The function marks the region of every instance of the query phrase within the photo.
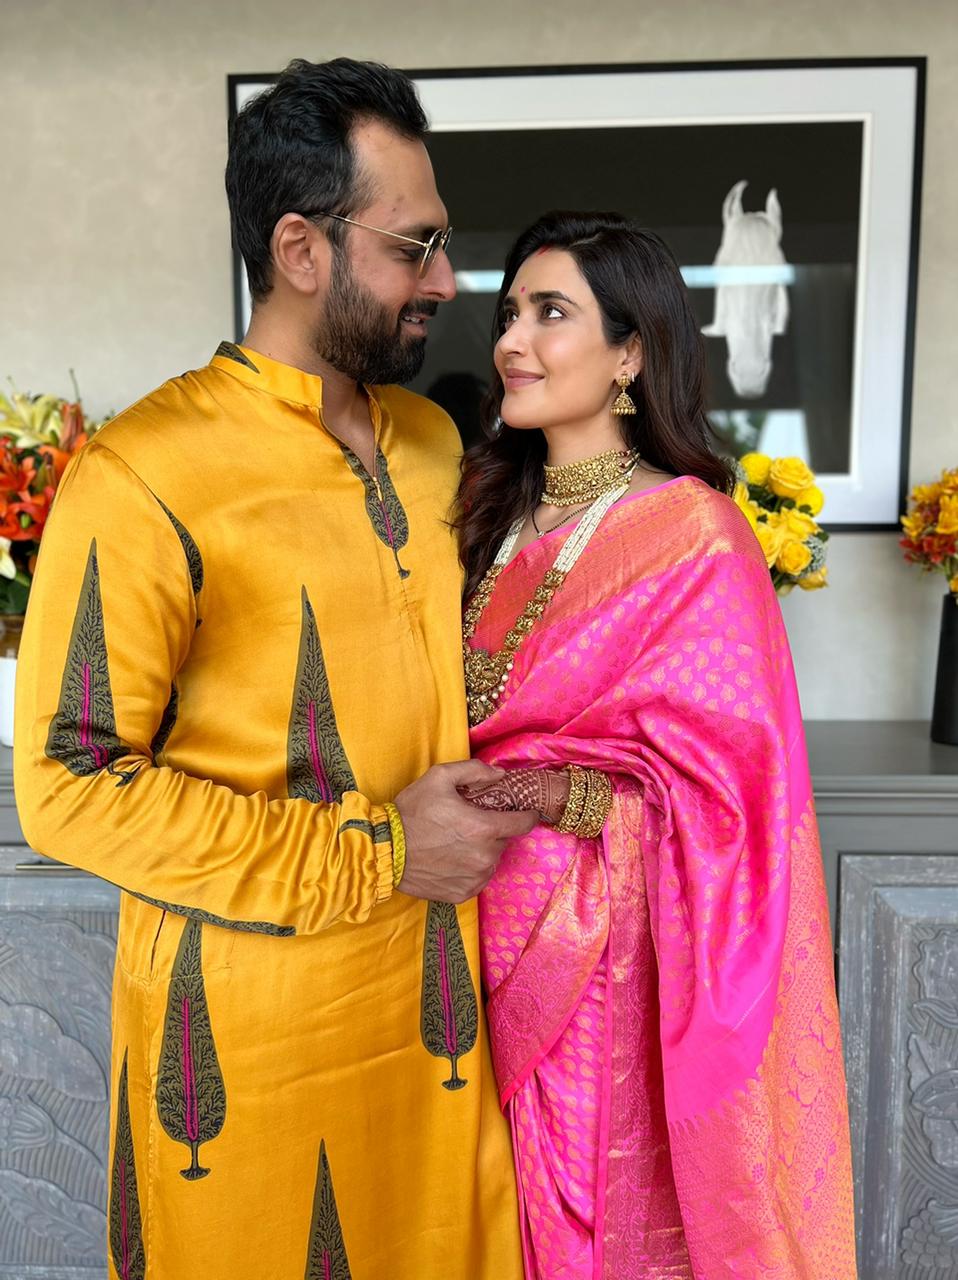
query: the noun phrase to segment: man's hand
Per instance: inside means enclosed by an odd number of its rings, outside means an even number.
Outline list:
[[[456,788],[490,783],[502,777],[504,772],[478,761],[466,761],[433,766],[426,774],[400,792],[395,801],[405,831],[406,847],[405,869],[398,888],[407,895],[430,900],[459,903],[475,896],[491,878],[506,841],[529,832],[540,820],[537,812],[487,812],[464,800]]]

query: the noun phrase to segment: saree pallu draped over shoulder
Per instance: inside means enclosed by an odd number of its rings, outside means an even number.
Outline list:
[[[852,1280],[856,1273],[847,1110],[824,884],[798,699],[781,613],[756,539],[732,502],[691,478],[683,477],[617,502],[519,654],[499,709],[472,732],[474,753],[508,768],[575,763],[609,772],[614,803],[601,839],[586,842],[541,826],[508,847],[480,905],[484,978],[500,1099],[510,1118],[520,1184],[526,1269],[529,1280]],[[527,547],[505,568],[473,642],[495,650],[562,545],[559,532]]]

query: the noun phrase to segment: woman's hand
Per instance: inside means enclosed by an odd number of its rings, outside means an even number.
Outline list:
[[[463,798],[480,808],[505,812],[535,810],[546,824],[554,826],[561,820],[569,794],[569,776],[566,770],[541,768],[509,771],[495,781],[459,788]]]
[[[460,904],[480,892],[492,875],[507,841],[530,832],[539,818],[530,805],[525,813],[506,809],[496,813],[481,813],[462,800],[462,793],[472,788],[483,789],[497,785],[503,774],[478,760],[433,765],[422,777],[399,793],[394,801],[404,828],[406,846],[405,869],[397,888],[409,896]]]

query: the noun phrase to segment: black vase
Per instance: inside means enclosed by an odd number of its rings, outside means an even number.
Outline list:
[[[944,596],[943,603],[937,672],[931,727],[931,737],[934,742],[958,746],[958,599],[949,592]]]

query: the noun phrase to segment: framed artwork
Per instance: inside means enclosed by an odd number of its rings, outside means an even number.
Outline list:
[[[493,306],[507,249],[519,231],[548,209],[612,209],[635,218],[667,239],[681,265],[708,355],[710,416],[725,452],[738,456],[751,450],[802,456],[817,473],[827,501],[823,516],[832,530],[892,530],[904,505],[910,424],[925,82],[924,58],[871,59],[411,71],[431,123],[429,149],[455,234],[450,248],[459,292],[433,320],[426,364],[412,386],[450,411],[467,443],[478,437],[478,406],[490,377]],[[230,116],[277,77],[229,76]],[[237,338],[249,322],[249,299],[242,262],[233,255]]]

